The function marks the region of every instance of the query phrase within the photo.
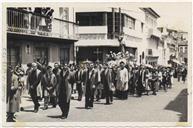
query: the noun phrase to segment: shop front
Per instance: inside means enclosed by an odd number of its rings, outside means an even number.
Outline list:
[[[146,64],[149,64],[153,66],[156,66],[158,63],[159,56],[146,56]]]
[[[67,64],[71,61],[74,62],[74,45],[73,41],[63,40],[51,39],[39,37],[33,37],[20,35],[16,35],[12,36],[13,35],[8,35],[7,42],[7,64],[14,67],[19,64],[20,64],[25,68],[26,68],[27,63],[38,62],[39,62],[44,65],[49,65],[54,66],[52,65],[56,62],[63,64]]]
[[[77,50],[76,52],[77,56],[76,54],[77,59],[77,63],[79,63],[83,61],[88,60],[94,62],[98,62],[102,63],[106,61],[106,55],[110,53],[111,52],[115,52],[116,54],[119,50],[118,47],[78,47],[76,48]]]

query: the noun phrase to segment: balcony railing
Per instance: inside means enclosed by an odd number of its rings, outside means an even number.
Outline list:
[[[78,36],[77,35],[77,28],[78,26],[73,22],[63,20],[54,18],[47,17],[42,15],[38,15],[34,13],[25,11],[24,10],[20,10],[13,8],[8,8],[7,11],[7,32],[12,33],[22,34],[31,35],[42,36],[49,37],[66,39],[70,39],[77,40]]]
[[[88,40],[102,40],[107,39],[106,36],[108,34],[79,34],[79,39]]]
[[[151,36],[152,36],[152,35],[157,37],[160,38],[161,38],[161,32],[160,31],[156,29],[155,29],[152,28],[148,29],[148,35]]]

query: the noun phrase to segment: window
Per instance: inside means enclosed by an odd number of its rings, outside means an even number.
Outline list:
[[[144,26],[143,22],[142,24],[141,22],[141,32],[143,32]]]
[[[69,33],[69,23],[63,22],[59,22],[60,27],[59,32],[60,30],[60,35],[65,35],[66,37]],[[63,7],[59,8],[60,19],[61,18],[63,20],[69,20],[68,16],[69,18],[69,12],[68,8],[61,8]]]
[[[64,8],[60,7],[59,10],[60,14],[60,18],[64,20],[68,20],[68,8]]]
[[[19,52],[20,48],[18,47],[10,47],[12,48],[8,48],[7,51],[7,64],[13,66],[14,67],[18,64],[20,63],[20,50]]]
[[[131,29],[135,29],[135,19],[128,17],[128,27]]]
[[[79,23],[79,26],[103,26],[105,24],[104,21],[104,16],[103,14],[105,13],[95,12],[90,12],[86,13],[76,13],[76,22]]]
[[[157,23],[155,19],[147,15],[146,15],[145,19],[146,23],[152,27],[156,27],[157,25]]]
[[[148,49],[148,55],[153,55],[152,50],[153,49]]]
[[[185,49],[185,53],[189,52],[186,50],[188,49],[186,45]]]
[[[183,46],[182,48],[181,46],[179,51],[182,53],[183,51]]]
[[[60,63],[63,64],[68,64],[69,62],[69,48],[60,48]]]
[[[124,26],[127,27],[128,27],[128,17],[126,15],[124,18],[124,24],[125,22]]]
[[[148,15],[145,16],[145,20],[148,24]]]

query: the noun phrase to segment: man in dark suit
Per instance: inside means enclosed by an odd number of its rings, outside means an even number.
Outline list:
[[[163,68],[162,71],[162,85],[164,89],[165,92],[167,92],[167,87],[168,89],[167,84],[167,75],[168,77],[167,73],[166,68]]]
[[[56,97],[58,97],[59,91],[59,86],[61,82],[61,75],[60,77],[61,70],[58,63],[55,63],[54,66],[53,72],[55,75],[57,80],[56,89]],[[56,99],[57,101],[59,100],[57,99]]]
[[[87,68],[89,68],[85,71],[84,76],[84,80],[86,88],[85,97],[85,108],[88,109],[93,107],[94,97],[95,88],[97,83],[96,71],[94,69],[94,64],[87,64]]]
[[[137,75],[138,79],[137,88],[136,86],[137,94],[140,98],[141,97],[143,92],[145,91],[145,78],[146,74],[144,73],[146,73],[144,69],[144,66],[142,65],[140,65],[140,68]]]
[[[150,81],[151,82],[151,86],[153,93],[153,95],[157,95],[156,92],[156,88],[158,80],[158,72],[157,74],[156,69],[152,69],[152,77]]]
[[[75,89],[74,91],[74,86],[76,81],[75,80],[75,74],[76,72],[74,68],[74,64],[73,66],[71,63],[70,68],[69,74],[70,72],[69,77],[69,82],[71,85],[72,91],[71,89],[72,93],[71,91],[72,94],[77,92],[76,91]]]
[[[61,119],[66,119],[68,116],[70,107],[71,91],[72,89],[70,83],[69,85],[70,72],[67,66],[68,65],[64,65],[64,69],[62,69],[60,74],[61,78],[61,82],[59,86],[58,102],[58,104],[62,112]]]
[[[138,78],[137,79],[138,75],[138,67],[133,67],[131,71],[131,75],[130,84],[130,90],[129,90],[131,95],[134,95],[135,94],[137,82]]]
[[[110,104],[110,101],[112,104],[113,100],[113,88],[116,88],[114,87],[114,83],[113,79],[114,79],[113,73],[111,67],[108,67],[108,64],[105,64],[104,67],[104,69],[101,74],[101,81],[104,86],[105,95],[106,99],[106,105]]]
[[[185,83],[187,75],[187,69],[184,67],[182,71],[182,79],[183,83]]]
[[[30,95],[35,106],[34,107],[34,112],[37,113],[39,109],[40,103],[39,105],[37,94],[37,87],[40,83],[41,79],[41,75],[40,70],[37,69],[37,65],[36,63],[32,63],[32,67],[33,69],[29,75],[28,75],[29,91]]]
[[[83,92],[82,87],[83,78],[82,80],[83,72],[83,70],[78,66],[77,65],[77,70],[75,74],[76,86],[77,86],[78,96],[78,101],[81,101],[82,99]]]

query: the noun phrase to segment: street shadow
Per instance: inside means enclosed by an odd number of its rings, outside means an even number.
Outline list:
[[[55,115],[51,116],[52,115],[46,117],[53,118],[61,118],[61,115]]]
[[[34,110],[25,110],[25,109],[21,112],[34,112]]]
[[[76,109],[85,109],[85,107],[76,107]]]
[[[104,105],[105,103],[98,102],[94,102],[94,104],[100,104]]]
[[[164,109],[173,111],[181,113],[176,115],[180,116],[179,117],[179,122],[187,122],[187,108],[188,110],[187,105],[187,96],[188,92],[187,94],[187,89],[183,89],[174,100],[169,103]]]
[[[40,107],[40,109],[44,110],[44,107]],[[48,107],[48,109],[49,109],[49,108]]]

